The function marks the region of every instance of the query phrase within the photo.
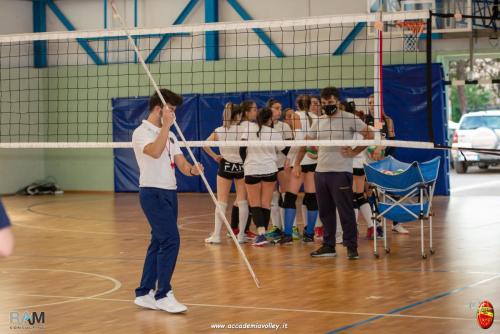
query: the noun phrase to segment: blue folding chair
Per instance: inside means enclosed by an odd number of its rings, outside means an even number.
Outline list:
[[[434,254],[432,239],[432,216],[431,212],[433,196],[440,163],[440,156],[423,163],[414,162],[410,164],[399,161],[389,155],[384,159],[364,166],[367,182],[374,191],[375,207],[372,216],[373,227],[377,227],[377,223],[383,218],[384,241],[384,248],[387,254],[391,251],[387,244],[387,232],[386,223],[387,219],[401,223],[420,220],[421,234],[421,250],[422,258],[427,258],[424,248],[424,220],[429,220],[430,238],[430,253]],[[374,232],[374,254],[378,259],[377,242],[377,236]]]

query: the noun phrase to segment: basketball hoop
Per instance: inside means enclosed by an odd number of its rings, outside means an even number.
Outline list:
[[[403,29],[404,46],[404,51],[418,51],[418,40],[420,36],[424,30],[426,23],[423,21],[418,20],[416,21],[402,21],[396,22],[396,25],[402,29]]]

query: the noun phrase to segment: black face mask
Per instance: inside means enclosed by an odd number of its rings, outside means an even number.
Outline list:
[[[323,106],[324,113],[329,116],[333,115],[337,110],[337,106],[335,105],[327,105]]]

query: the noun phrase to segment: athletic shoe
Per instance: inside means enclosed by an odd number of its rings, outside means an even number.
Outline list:
[[[220,236],[211,235],[210,237],[205,239],[205,243],[210,244],[219,244],[221,243]]]
[[[265,237],[273,239],[278,238],[281,236],[282,232],[279,228],[274,226],[269,232],[265,233]]]
[[[322,226],[318,226],[320,227],[315,227],[315,237],[319,239],[319,238],[323,238],[324,232],[324,227]]]
[[[239,229],[237,228],[232,228],[233,232],[236,236],[239,234]],[[229,238],[231,238],[231,236],[229,232],[227,232],[226,236]]]
[[[280,230],[279,231],[278,229],[279,233],[276,233],[274,237],[270,238],[270,240],[274,241],[272,242],[277,241],[275,242],[279,241],[283,236],[284,234],[285,233]]]
[[[372,225],[371,227],[367,228],[366,239],[370,240],[374,239],[373,238],[374,229]]]
[[[296,226],[294,226],[292,232],[293,241],[294,240],[300,240],[301,237],[298,229]]]
[[[377,238],[380,239],[384,238],[384,232],[382,226],[377,226],[376,228]]]
[[[256,237],[252,245],[253,246],[264,246],[270,242],[266,239],[265,235],[260,235]]]
[[[392,227],[392,231],[393,231],[400,234],[409,234],[409,231],[400,224],[397,224]]]
[[[160,309],[166,311],[170,313],[181,313],[187,311],[187,307],[176,300],[172,291],[172,290],[167,293],[166,297],[163,298],[156,301],[156,306]]]
[[[141,307],[154,310],[158,310],[154,296],[155,294],[154,290],[150,290],[150,292],[146,295],[140,296],[135,298],[134,303],[135,304]]]
[[[343,244],[343,236],[344,235],[340,234],[336,236],[336,244]]]
[[[335,247],[330,246],[326,245],[322,245],[320,248],[315,251],[311,253],[310,252],[311,257],[334,257],[336,256]]]
[[[284,234],[283,233],[280,239],[275,241],[276,244],[283,245],[289,245],[293,243],[293,239],[292,236]]]
[[[243,244],[247,242],[247,240],[245,236],[243,235],[244,236],[237,235],[238,242],[239,244]]]
[[[359,259],[359,255],[357,249],[358,248],[348,248],[347,251],[347,257],[350,261],[351,260]]]
[[[306,243],[310,242],[314,242],[314,234],[307,234],[304,230],[303,237],[303,242],[307,242]]]
[[[245,231],[245,235],[247,239],[252,240],[257,237],[257,234],[253,233],[252,231],[248,230],[249,231]]]

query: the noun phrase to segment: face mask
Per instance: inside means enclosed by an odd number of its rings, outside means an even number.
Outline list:
[[[327,105],[323,106],[324,113],[329,116],[333,115],[337,110],[337,106],[335,105]]]

